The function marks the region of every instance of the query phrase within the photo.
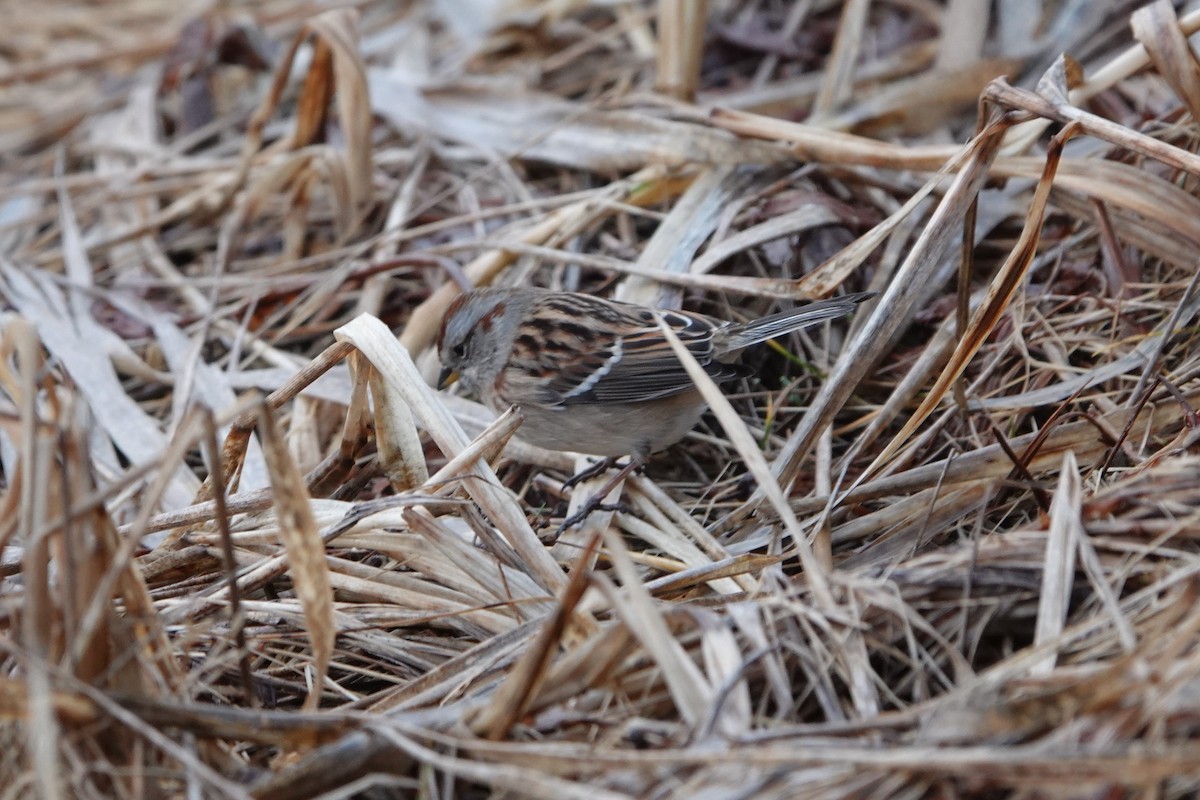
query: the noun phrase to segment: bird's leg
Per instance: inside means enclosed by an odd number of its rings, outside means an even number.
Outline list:
[[[624,466],[595,494],[589,497],[581,509],[569,517],[559,526],[558,533],[560,534],[573,526],[582,523],[592,513],[603,508],[605,498],[625,480],[633,471],[644,463],[642,459],[635,456],[630,458],[629,463]]]
[[[589,480],[602,474],[609,469],[616,465],[618,459],[610,456],[601,458],[586,468],[575,474],[562,483],[562,488],[567,489],[575,486],[582,482]]]

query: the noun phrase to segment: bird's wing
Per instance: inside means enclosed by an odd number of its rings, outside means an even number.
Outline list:
[[[546,375],[540,388],[547,405],[631,403],[673,396],[693,388],[694,384],[658,326],[659,314],[696,359],[715,380],[724,380],[744,374],[738,367],[716,361],[713,332],[723,323],[703,315],[667,310],[654,311],[638,306],[576,295],[549,296],[541,302],[554,306],[545,317],[562,319],[569,315],[578,324],[566,326],[561,332],[570,339],[564,342],[548,324],[545,337],[539,342],[524,342],[526,347],[539,347],[545,361],[557,360],[557,369]]]

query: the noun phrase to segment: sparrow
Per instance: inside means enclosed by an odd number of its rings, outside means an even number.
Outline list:
[[[731,322],[692,312],[651,308],[585,294],[521,287],[478,289],[459,295],[447,309],[436,342],[443,367],[439,389],[455,378],[495,412],[518,406],[525,420],[517,435],[528,443],[546,448],[613,458],[629,455],[638,463],[683,438],[698,422],[707,406],[659,326],[661,318],[715,382],[723,382],[748,375],[749,370],[735,362],[740,352],[751,345],[848,314],[875,293],[860,293],[813,302],[747,322]]]

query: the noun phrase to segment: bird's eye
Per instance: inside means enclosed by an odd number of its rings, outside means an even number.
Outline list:
[[[461,359],[465,358],[466,352],[466,342],[463,341],[451,348],[451,355],[456,359]]]

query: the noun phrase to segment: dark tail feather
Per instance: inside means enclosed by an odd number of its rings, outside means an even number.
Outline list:
[[[768,316],[728,330],[727,336],[728,348],[730,352],[828,320],[839,318],[852,312],[858,304],[876,296],[877,292],[864,292],[812,302],[800,307]]]

